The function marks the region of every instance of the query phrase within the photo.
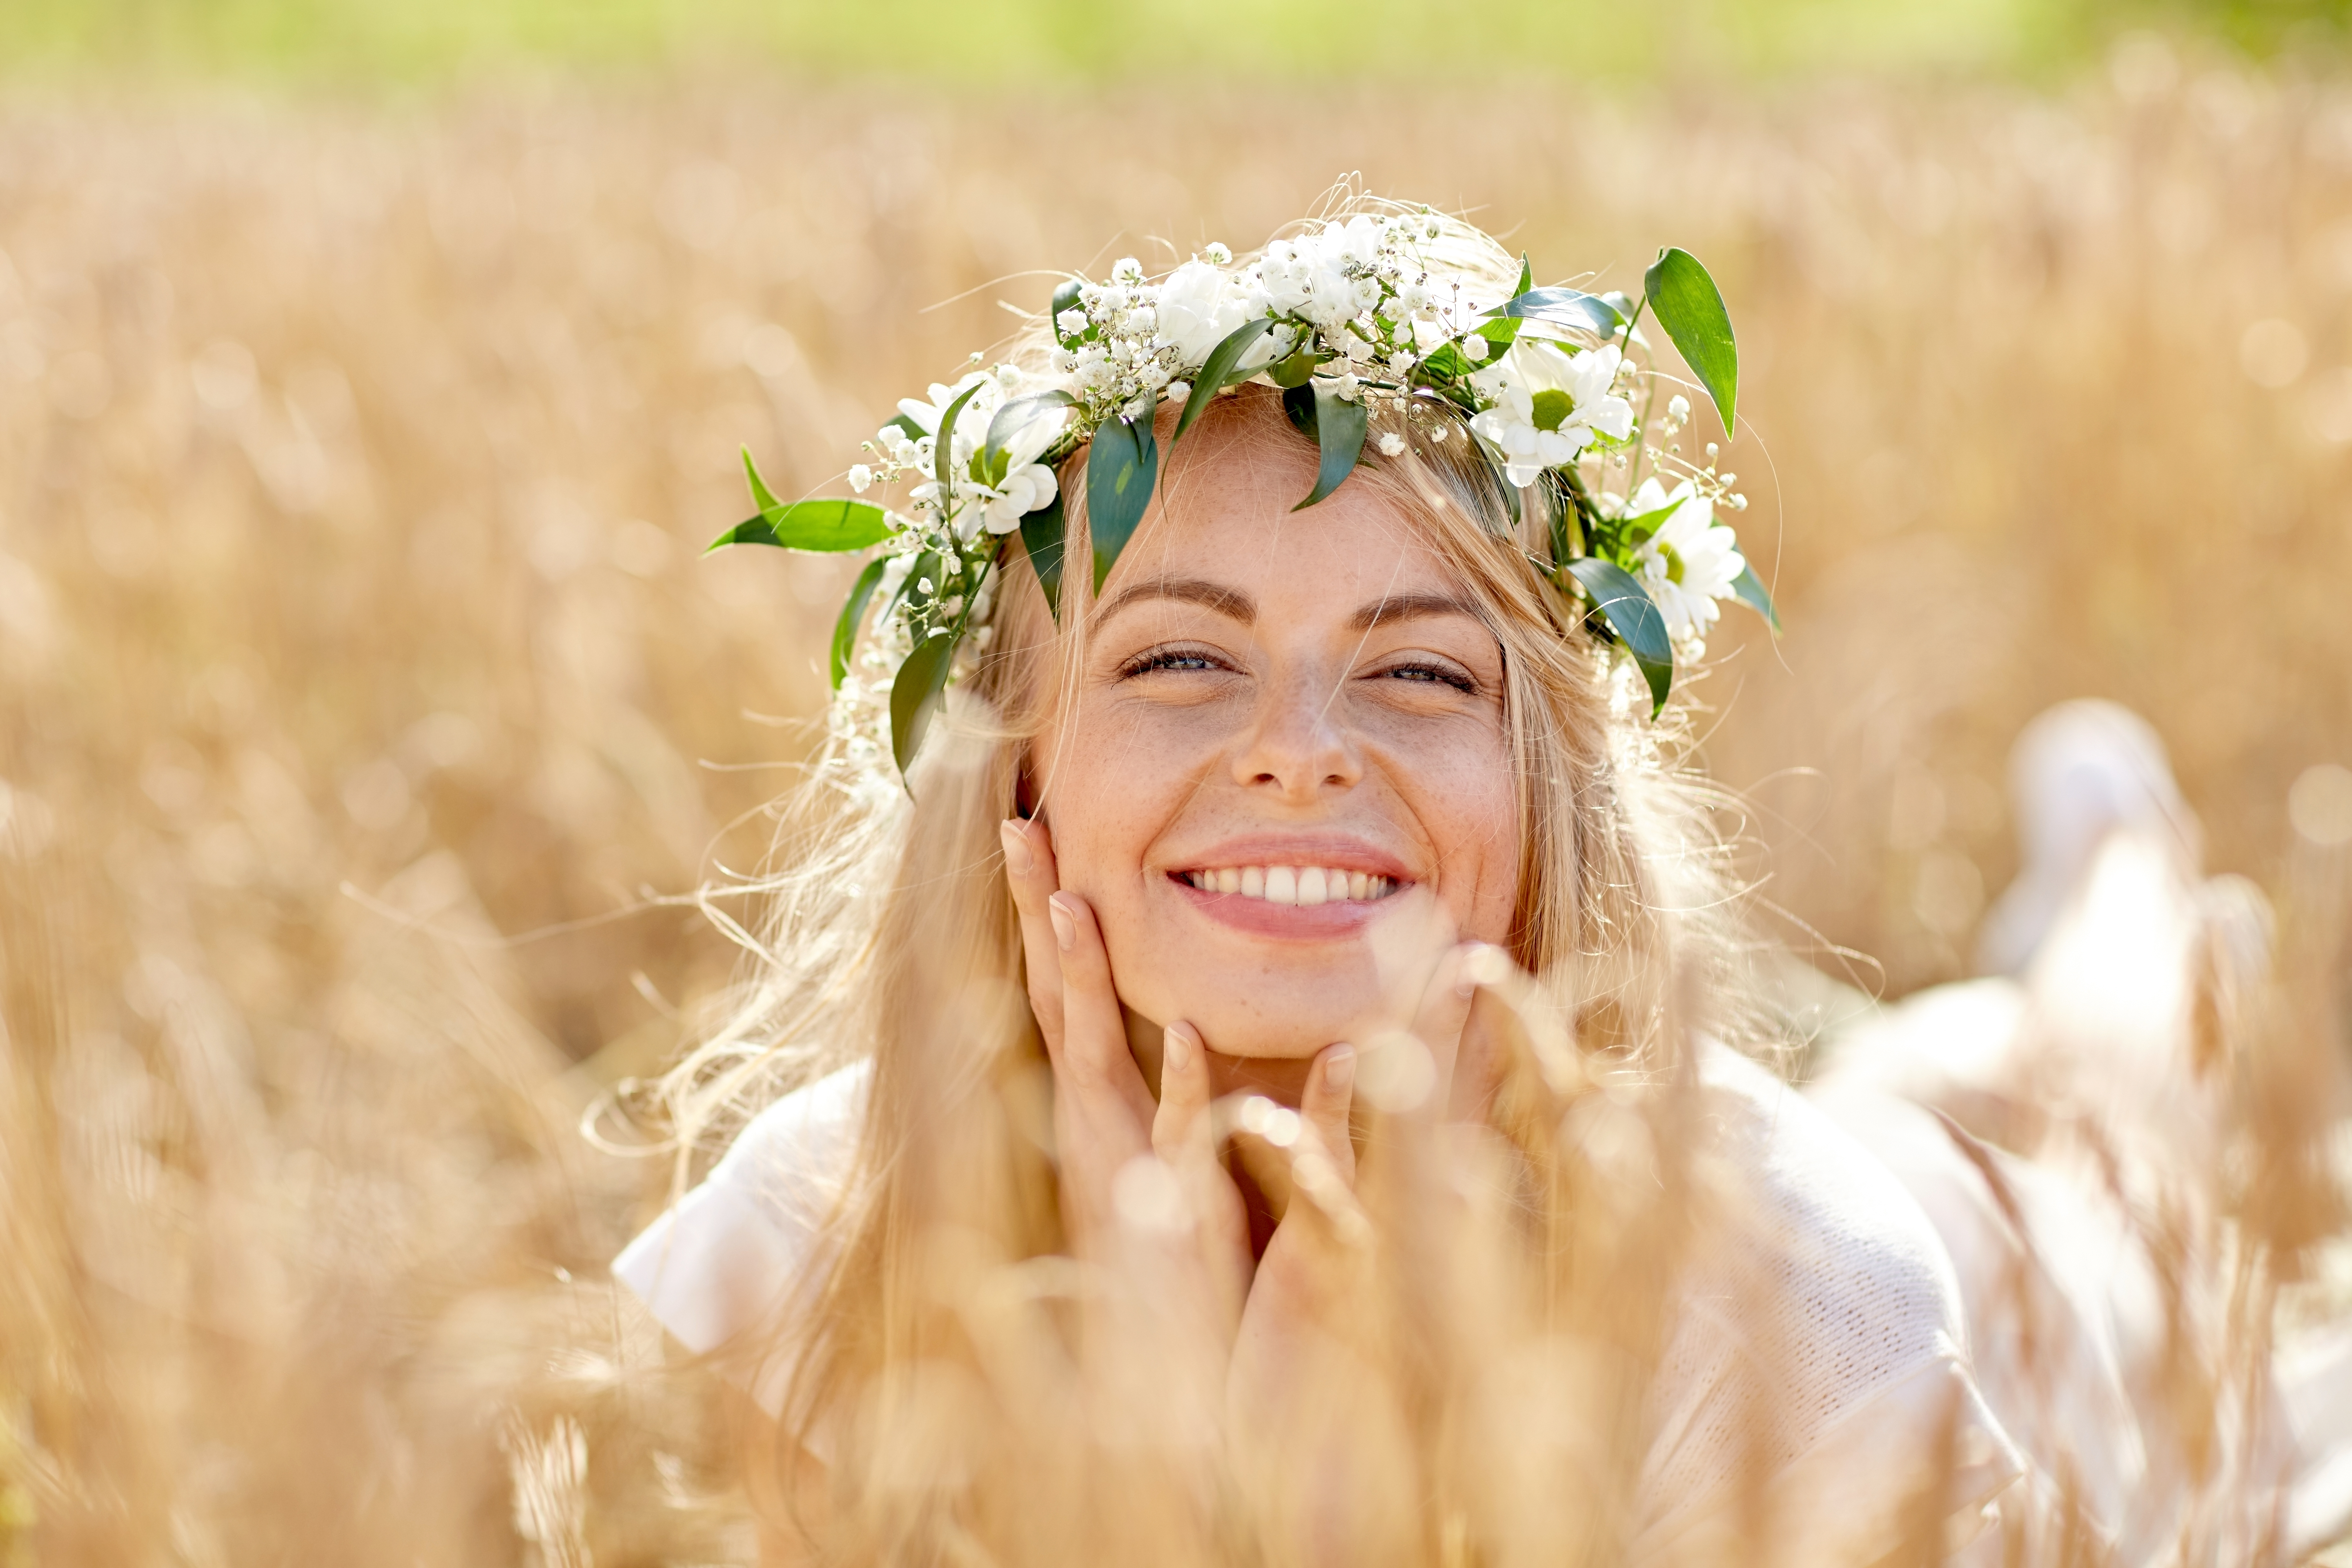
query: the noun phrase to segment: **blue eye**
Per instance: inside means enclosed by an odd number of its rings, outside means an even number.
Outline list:
[[[1381,678],[1417,683],[1444,685],[1467,694],[1475,694],[1475,683],[1457,672],[1439,667],[1422,664],[1410,664],[1391,668],[1381,672]]]
[[[1147,653],[1137,657],[1120,668],[1122,679],[1157,671],[1188,672],[1214,670],[1223,667],[1210,656],[1196,651],[1177,649]]]

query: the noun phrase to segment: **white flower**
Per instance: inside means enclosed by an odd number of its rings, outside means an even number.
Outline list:
[[[1637,516],[1673,506],[1675,510],[1634,552],[1643,583],[1660,609],[1669,637],[1678,643],[1703,636],[1718,617],[1717,601],[1735,596],[1734,584],[1747,567],[1733,531],[1714,521],[1712,500],[1696,493],[1688,480],[1668,493],[1654,477],[1646,480],[1624,504],[1625,516]]]
[[[1118,259],[1112,268],[1111,275],[1114,282],[1131,287],[1142,285],[1146,277],[1138,258],[1130,257]]]
[[[1165,389],[1165,395],[1170,401],[1181,404],[1188,400],[1191,395],[1192,388],[1190,383],[1181,380],[1169,382]]]
[[[1063,310],[1055,319],[1055,325],[1065,337],[1073,337],[1083,334],[1090,324],[1087,317],[1082,310],[1073,307]]]
[[[997,364],[992,374],[1000,388],[1008,393],[1017,389],[1023,379],[1023,373],[1017,365],[1010,363]]]
[[[1233,252],[1223,242],[1210,242],[1204,248],[1202,255],[1209,263],[1220,268],[1230,266],[1233,260]]]
[[[1405,443],[1402,437],[1393,432],[1381,434],[1378,442],[1379,450],[1385,456],[1392,458],[1402,455],[1405,449]]]
[[[1032,463],[1012,468],[1003,482],[988,492],[989,497],[984,510],[984,526],[991,534],[1006,534],[1017,528],[1023,516],[1052,501],[1058,489],[1053,469],[1044,464]]]
[[[1009,431],[1003,448],[1007,456],[1010,472],[1035,464],[1068,422],[1071,411],[1065,405],[1040,403],[1026,405],[1020,423]]]
[[[1222,340],[1254,316],[1245,290],[1215,267],[1203,262],[1188,262],[1171,274],[1161,288],[1156,315],[1156,346],[1175,349],[1180,363],[1188,368],[1200,366]]]
[[[1260,269],[1271,303],[1278,314],[1300,314],[1328,329],[1359,313],[1380,296],[1379,284],[1360,275],[1370,270],[1379,251],[1382,228],[1368,216],[1360,216],[1344,223],[1336,223],[1269,246]],[[1369,301],[1358,303],[1359,282],[1370,289]]]
[[[976,384],[985,389],[974,395],[957,417],[956,442],[959,450],[968,445],[976,447],[985,430],[985,416],[992,412],[995,400],[990,394],[997,389],[994,381],[983,372],[972,372],[952,385],[931,384],[929,387],[930,403],[911,399],[900,400],[899,412],[921,428],[929,436],[935,437],[948,407]]]
[[[915,559],[912,554],[899,553],[889,557],[877,584],[877,595],[881,603],[887,604],[895,598],[912,568]]]
[[[1496,405],[1473,417],[1472,428],[1504,452],[1511,484],[1529,485],[1543,469],[1572,462],[1598,436],[1622,441],[1631,436],[1634,422],[1631,405],[1611,390],[1622,357],[1613,343],[1571,355],[1556,343],[1523,334],[1498,362],[1471,377],[1474,386]]]
[[[1678,423],[1687,419],[1690,414],[1691,406],[1686,397],[1679,394],[1675,394],[1670,398],[1667,410],[1670,418]]]
[[[851,467],[848,471],[847,481],[854,493],[862,493],[868,489],[873,481],[873,472],[867,465],[858,464]]]

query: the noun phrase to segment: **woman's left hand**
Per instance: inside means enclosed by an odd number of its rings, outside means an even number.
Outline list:
[[[1375,1289],[1372,1225],[1358,1195],[1359,1163],[1349,1122],[1360,1074],[1360,1054],[1351,1044],[1328,1047],[1315,1058],[1295,1116],[1262,1100],[1244,1103],[1237,1116],[1236,1139],[1264,1186],[1287,1185],[1289,1201],[1258,1266],[1245,1302],[1228,1376],[1228,1413],[1233,1430],[1278,1442],[1296,1438],[1300,1389],[1329,1373],[1331,1352],[1346,1352],[1369,1319],[1365,1306]],[[1362,1163],[1416,1189],[1429,1179],[1428,1142],[1455,1102],[1462,1047],[1482,962],[1494,951],[1472,942],[1444,954],[1424,991],[1407,1037],[1381,1044],[1381,1052],[1426,1050],[1426,1076],[1421,1093],[1381,1116]],[[1374,1070],[1391,1070],[1390,1061],[1375,1061]]]

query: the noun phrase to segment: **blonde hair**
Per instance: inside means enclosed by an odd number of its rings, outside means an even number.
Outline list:
[[[751,889],[768,901],[758,932],[738,926],[754,965],[733,1016],[666,1078],[661,1089],[684,1148],[711,1149],[779,1093],[864,1058],[873,1073],[858,1153],[815,1255],[834,1259],[821,1287],[762,1354],[790,1361],[785,1433],[830,1451],[843,1552],[866,1559],[964,1531],[1003,1546],[1020,1537],[1019,1509],[972,1479],[986,1455],[934,1456],[934,1485],[906,1487],[904,1442],[887,1466],[876,1432],[905,1433],[908,1398],[980,1399],[975,1378],[935,1375],[1004,1352],[971,1342],[971,1292],[1005,1289],[1064,1250],[1051,1147],[1050,1075],[1024,991],[1020,934],[1002,870],[998,824],[1015,814],[1029,751],[1066,698],[1094,603],[1087,571],[1067,572],[1057,621],[1015,542],[1003,564],[992,638],[953,690],[904,792],[862,788],[837,744],[782,810],[777,871]],[[1469,593],[1504,651],[1508,750],[1517,774],[1522,856],[1510,952],[1556,1006],[1560,1031],[1582,1052],[1655,1074],[1672,1057],[1671,1001],[1724,995],[1731,967],[1721,849],[1693,785],[1670,764],[1676,716],[1648,723],[1645,693],[1583,630],[1580,609],[1529,562],[1546,550],[1549,500],[1538,486],[1515,520],[1507,495],[1457,425],[1444,440],[1383,415],[1350,483],[1381,497],[1414,528]],[[1271,389],[1249,385],[1219,401],[1174,457],[1163,500],[1181,496],[1186,466],[1246,445],[1297,441]],[[1518,263],[1475,228],[1451,224],[1452,264],[1477,269],[1507,292]],[[1066,468],[1070,562],[1089,561],[1080,455]],[[1528,1198],[1538,1211],[1568,1200],[1554,1182]],[[1377,456],[1382,433],[1406,437],[1401,454]]]

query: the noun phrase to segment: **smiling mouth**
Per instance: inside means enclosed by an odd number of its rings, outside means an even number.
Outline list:
[[[1171,876],[1202,892],[1232,895],[1284,906],[1316,907],[1328,903],[1370,902],[1393,896],[1401,885],[1395,879],[1334,868],[1276,866],[1249,866],[1174,872]]]

